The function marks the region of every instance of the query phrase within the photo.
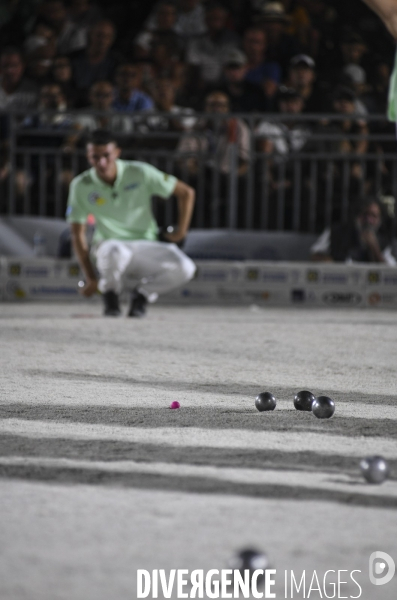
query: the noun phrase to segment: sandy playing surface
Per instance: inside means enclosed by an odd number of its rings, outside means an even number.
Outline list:
[[[397,313],[373,311],[193,307],[185,308],[153,306],[145,319],[102,319],[100,305],[0,304],[1,375],[0,412],[0,600],[119,600],[136,599],[136,569],[223,569],[235,551],[250,545],[265,551],[277,573],[275,593],[285,599],[284,571],[293,569],[298,578],[305,569],[309,583],[315,569],[321,581],[326,570],[343,570],[340,597],[358,597],[359,588],[349,578],[349,570],[361,570],[355,577],[363,589],[362,600],[396,600],[397,577],[383,587],[369,584],[368,563],[371,552],[385,551],[397,560]],[[333,397],[337,406],[334,418],[323,421],[293,408],[293,395],[302,388]],[[380,486],[366,484],[357,468],[361,456],[380,453],[389,460],[391,479]],[[259,413],[254,406],[255,395],[269,389],[279,400],[275,412]],[[314,590],[310,595],[295,592],[293,598],[326,598]],[[179,411],[167,408],[174,399],[181,403]]]

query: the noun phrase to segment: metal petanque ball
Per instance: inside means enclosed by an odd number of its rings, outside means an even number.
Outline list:
[[[320,396],[314,399],[312,406],[312,411],[315,416],[320,419],[329,418],[334,414],[335,410],[335,405],[334,401],[330,398],[325,396]]]
[[[254,549],[246,548],[235,554],[229,562],[229,567],[234,570],[238,570],[244,578],[244,571],[249,570],[250,578],[255,571],[260,569],[264,571],[269,568],[269,562],[265,553]],[[264,581],[264,574],[258,577],[258,586]]]
[[[379,456],[372,456],[364,458],[360,462],[360,466],[362,474],[368,483],[375,484],[379,484],[385,481],[389,474],[389,467],[387,461],[383,457]]]
[[[255,406],[259,412],[265,411],[274,410],[276,406],[276,400],[273,394],[269,392],[262,392],[256,397],[255,402]]]
[[[316,398],[310,391],[304,390],[297,393],[294,398],[294,405],[297,410],[302,411],[312,411],[312,404]]]

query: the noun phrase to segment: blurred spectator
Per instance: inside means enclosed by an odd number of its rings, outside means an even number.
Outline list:
[[[86,29],[79,27],[69,18],[64,0],[43,0],[39,9],[40,19],[55,31],[56,37],[57,49],[60,54],[68,54],[86,47],[87,40]]]
[[[228,175],[232,173],[237,176],[238,196],[244,198],[245,175],[248,169],[250,157],[250,132],[246,124],[240,119],[227,117],[230,110],[229,100],[226,94],[220,91],[213,91],[205,97],[205,111],[207,117],[199,121],[193,132],[185,135],[178,144],[177,151],[182,154],[187,153],[192,156],[181,159],[179,163],[182,175],[189,178],[193,186],[197,186],[199,173],[203,171],[205,188],[204,195],[206,202],[204,209],[204,218],[205,226],[224,224],[228,208],[229,187],[230,179]],[[214,198],[213,181],[217,181],[217,194]]]
[[[114,132],[125,134],[131,134],[135,126],[130,116],[126,115],[115,114],[112,108],[114,97],[114,92],[113,85],[107,81],[98,81],[92,85],[89,94],[90,103],[86,110],[74,117],[73,128],[79,132],[69,135],[65,143],[66,148],[70,151],[74,150],[76,146],[81,147],[85,147],[85,143],[87,138],[87,134],[98,129],[108,129]]]
[[[18,144],[23,147],[34,148],[40,147],[48,150],[47,155],[30,154],[30,170],[17,169],[21,194],[27,186],[37,186],[44,172],[47,192],[52,194],[57,180],[63,188],[63,193],[66,194],[67,188],[73,176],[70,166],[62,162],[57,165],[56,157],[52,149],[61,149],[72,126],[73,122],[70,114],[66,113],[67,107],[66,100],[59,85],[55,84],[45,84],[40,88],[38,112],[25,118],[18,134]]]
[[[234,118],[228,119],[218,119],[209,117],[198,123],[194,134],[189,134],[183,137],[178,147],[178,152],[206,154],[207,167],[218,168],[221,173],[226,174],[230,172],[231,158],[231,143],[237,143],[238,149],[238,176],[244,175],[247,171],[250,152],[250,133],[248,127],[242,120]],[[230,111],[229,97],[221,91],[213,91],[205,98],[205,114],[210,115],[227,115]],[[197,174],[198,163],[196,158],[192,157],[183,161],[187,166],[189,173]]]
[[[263,104],[260,109],[266,111],[271,111],[275,110],[276,97],[279,84],[281,80],[281,69],[278,63],[267,60],[266,49],[266,35],[262,29],[258,27],[250,27],[244,32],[243,41],[243,49],[247,57],[247,64],[245,78],[247,82],[260,86],[263,94]]]
[[[135,120],[136,125],[135,130],[142,134],[150,132],[152,135],[147,139],[139,141],[139,146],[152,147],[159,149],[174,149],[178,142],[178,137],[174,136],[170,137],[163,136],[155,137],[155,132],[180,132],[191,130],[197,122],[197,117],[195,117],[192,109],[180,106],[175,103],[176,93],[172,79],[164,77],[158,79],[153,90],[153,97],[155,104],[155,111],[159,111],[162,114],[156,114],[146,113]]]
[[[247,63],[246,80],[255,84],[260,85],[267,80],[271,80],[278,84],[281,79],[281,70],[279,65],[275,62],[267,61],[266,52],[266,35],[263,30],[258,27],[250,27],[244,32],[243,41],[243,49],[247,57]]]
[[[375,199],[367,199],[358,203],[354,216],[346,223],[337,223],[326,229],[311,248],[312,260],[327,262],[345,262],[384,263],[394,267],[397,263],[391,249],[391,237],[385,226],[385,220],[381,203]]]
[[[182,131],[192,129],[198,120],[194,115],[194,110],[190,108],[178,106],[175,101],[176,97],[176,92],[173,84],[173,80],[169,78],[163,77],[157,80],[154,90],[153,98],[155,103],[154,109],[162,113],[168,113],[169,116],[155,115],[148,115],[142,118],[149,130],[163,131],[167,130],[172,131]]]
[[[287,33],[287,26],[289,19],[281,2],[266,2],[262,7],[261,13],[256,20],[257,25],[261,27],[266,34],[267,48],[266,52],[268,60],[278,62],[281,66],[285,74],[286,74],[290,60],[295,55],[299,54],[301,50],[300,44],[294,37]]]
[[[186,66],[179,58],[179,54],[173,45],[163,40],[154,41],[151,48],[150,59],[149,61],[141,65],[142,75],[142,89],[152,96],[155,92],[157,81],[160,78],[168,78],[172,80],[175,89],[178,95],[184,91],[186,76]]]
[[[298,115],[302,114],[304,107],[304,99],[296,89],[281,86],[278,95],[278,106],[280,114],[280,121],[276,122],[262,121],[255,130],[255,135],[258,141],[258,149],[262,152],[270,155],[283,157],[287,156],[290,152],[296,152],[303,148],[310,136],[310,131],[306,124],[301,120],[295,121],[292,119],[283,120],[282,115]]]
[[[37,103],[38,93],[38,88],[35,83],[24,77],[25,64],[23,60],[21,51],[15,47],[9,47],[2,50],[0,57],[0,109],[11,109],[25,110],[34,109]]]
[[[205,85],[217,82],[220,78],[225,54],[230,50],[239,46],[239,37],[227,28],[228,11],[221,4],[210,4],[206,10],[206,19],[207,33],[202,34],[190,41],[187,51],[186,60],[192,69],[192,78],[196,83],[196,87],[203,89]]]
[[[68,13],[71,20],[78,28],[79,30],[83,29],[87,31],[91,26],[101,19],[102,15],[101,11],[97,5],[89,0],[70,0],[68,8]]]
[[[368,128],[365,119],[354,117],[357,113],[356,108],[356,95],[348,88],[342,87],[338,87],[333,94],[333,108],[334,112],[340,115],[345,115],[346,119],[332,122],[329,127],[333,132],[342,134],[341,140],[336,142],[337,146],[337,151],[342,154],[352,154],[359,157],[367,152],[368,148]],[[362,179],[364,175],[362,166],[358,160],[352,163],[351,172],[352,177],[358,180]],[[361,136],[355,140],[355,136]]]
[[[113,23],[107,20],[101,20],[94,24],[90,29],[88,33],[88,43],[85,49],[72,54],[71,58],[73,77],[73,83],[76,89],[80,94],[80,103],[86,103],[88,91],[94,82],[100,80],[113,80],[114,72],[122,57],[112,52],[111,48],[115,38],[115,29]]]
[[[135,63],[126,63],[121,65],[117,68],[115,77],[116,87],[115,98],[112,105],[115,111],[126,111],[131,112],[149,110],[154,108],[154,104],[152,98],[140,89],[141,81],[141,73],[139,64]]]
[[[295,159],[297,153],[304,149],[311,135],[311,131],[307,123],[296,117],[302,114],[304,107],[304,101],[301,95],[294,89],[281,86],[278,96],[278,105],[280,116],[280,120],[276,122],[262,121],[255,131],[258,149],[264,154],[261,166],[261,177],[265,177],[270,194],[268,221],[270,228],[281,226],[288,228],[292,227],[292,215],[293,197],[299,186],[300,194],[303,195],[302,185],[306,186],[305,165],[301,163],[301,168],[296,181]],[[278,205],[280,195],[282,194],[284,207],[281,224]],[[306,208],[302,202],[302,210],[306,213]]]
[[[182,53],[184,46],[184,42],[180,35],[175,30],[177,15],[177,9],[175,3],[170,0],[164,0],[155,7],[155,11],[153,21],[148,23],[148,28],[139,34],[134,40],[135,48],[135,57],[138,59],[147,58],[150,53],[152,45],[156,42],[163,42],[174,47],[176,52]]]
[[[205,11],[201,1],[199,0],[179,0],[178,7],[178,14],[175,26],[175,31],[180,35],[187,38],[205,33],[207,29],[205,22]]]
[[[264,96],[260,87],[246,80],[247,64],[247,58],[244,53],[237,49],[229,51],[225,57],[221,85],[217,88],[228,95],[230,104],[230,108],[232,112],[244,112],[259,111],[263,110]]]
[[[324,90],[319,89],[316,80],[315,62],[310,56],[303,54],[299,54],[291,59],[287,82],[287,86],[297,90],[305,103],[305,112],[310,113],[318,113],[322,111],[324,107]]]
[[[58,56],[53,60],[51,72],[53,83],[59,84],[66,99],[69,108],[73,108],[76,102],[78,96],[72,82],[72,70],[70,58],[66,56]]]

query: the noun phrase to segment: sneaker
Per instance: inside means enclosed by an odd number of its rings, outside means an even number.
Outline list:
[[[113,316],[115,317],[120,316],[121,313],[119,305],[119,296],[113,291],[108,291],[102,294],[104,305],[104,316]]]
[[[134,290],[131,295],[130,307],[128,314],[129,317],[136,317],[141,318],[145,316],[146,312],[146,308],[148,301],[146,297],[141,293],[136,290]]]

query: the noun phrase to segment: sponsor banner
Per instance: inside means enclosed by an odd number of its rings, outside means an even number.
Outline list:
[[[81,300],[81,296],[78,292],[77,282],[70,279],[39,279],[35,280],[23,278],[9,278],[5,281],[4,288],[4,300],[9,301],[40,300],[59,300],[63,301],[72,300]]]
[[[243,276],[243,282],[245,286],[262,288],[263,287],[298,285],[303,281],[303,270],[301,266],[295,264],[291,265],[290,263],[282,264],[273,263],[268,264],[260,263],[244,263],[242,268]]]
[[[4,260],[4,266],[3,266],[5,277],[16,279],[22,278],[27,279],[58,279],[63,278],[78,279],[82,277],[80,268],[77,262],[73,260],[58,260],[49,258],[21,259],[11,257]]]
[[[360,289],[355,289],[337,288],[329,289],[324,289],[318,290],[316,294],[317,299],[322,306],[350,308],[360,307],[365,305],[365,291]],[[315,304],[317,304],[316,300]]]
[[[389,291],[384,288],[377,288],[373,290],[367,288],[365,298],[366,302],[366,306],[373,308],[388,308],[393,309],[397,308],[397,290],[393,291],[391,290]]]
[[[216,304],[221,303],[218,296],[217,286],[211,286],[195,285],[194,283],[190,283],[174,291],[160,296],[158,302],[162,304]]]
[[[385,268],[375,268],[369,269],[366,273],[366,285],[370,288],[378,287],[381,286],[385,288],[392,289],[394,288],[397,293],[397,269],[387,267]]]
[[[205,284],[215,284],[238,283],[242,281],[242,263],[234,262],[226,263],[228,262],[202,261],[196,261],[197,271],[195,277],[195,281]]]
[[[248,304],[253,304],[261,306],[267,305],[270,306],[279,306],[291,304],[291,296],[289,288],[285,287],[271,288],[264,288],[260,289],[244,289],[244,301]]]
[[[316,267],[318,266],[305,268],[304,281],[307,286],[328,286],[333,287],[337,286],[356,287],[361,287],[365,282],[365,273],[362,269],[349,266],[339,267],[338,268],[326,266]]]

